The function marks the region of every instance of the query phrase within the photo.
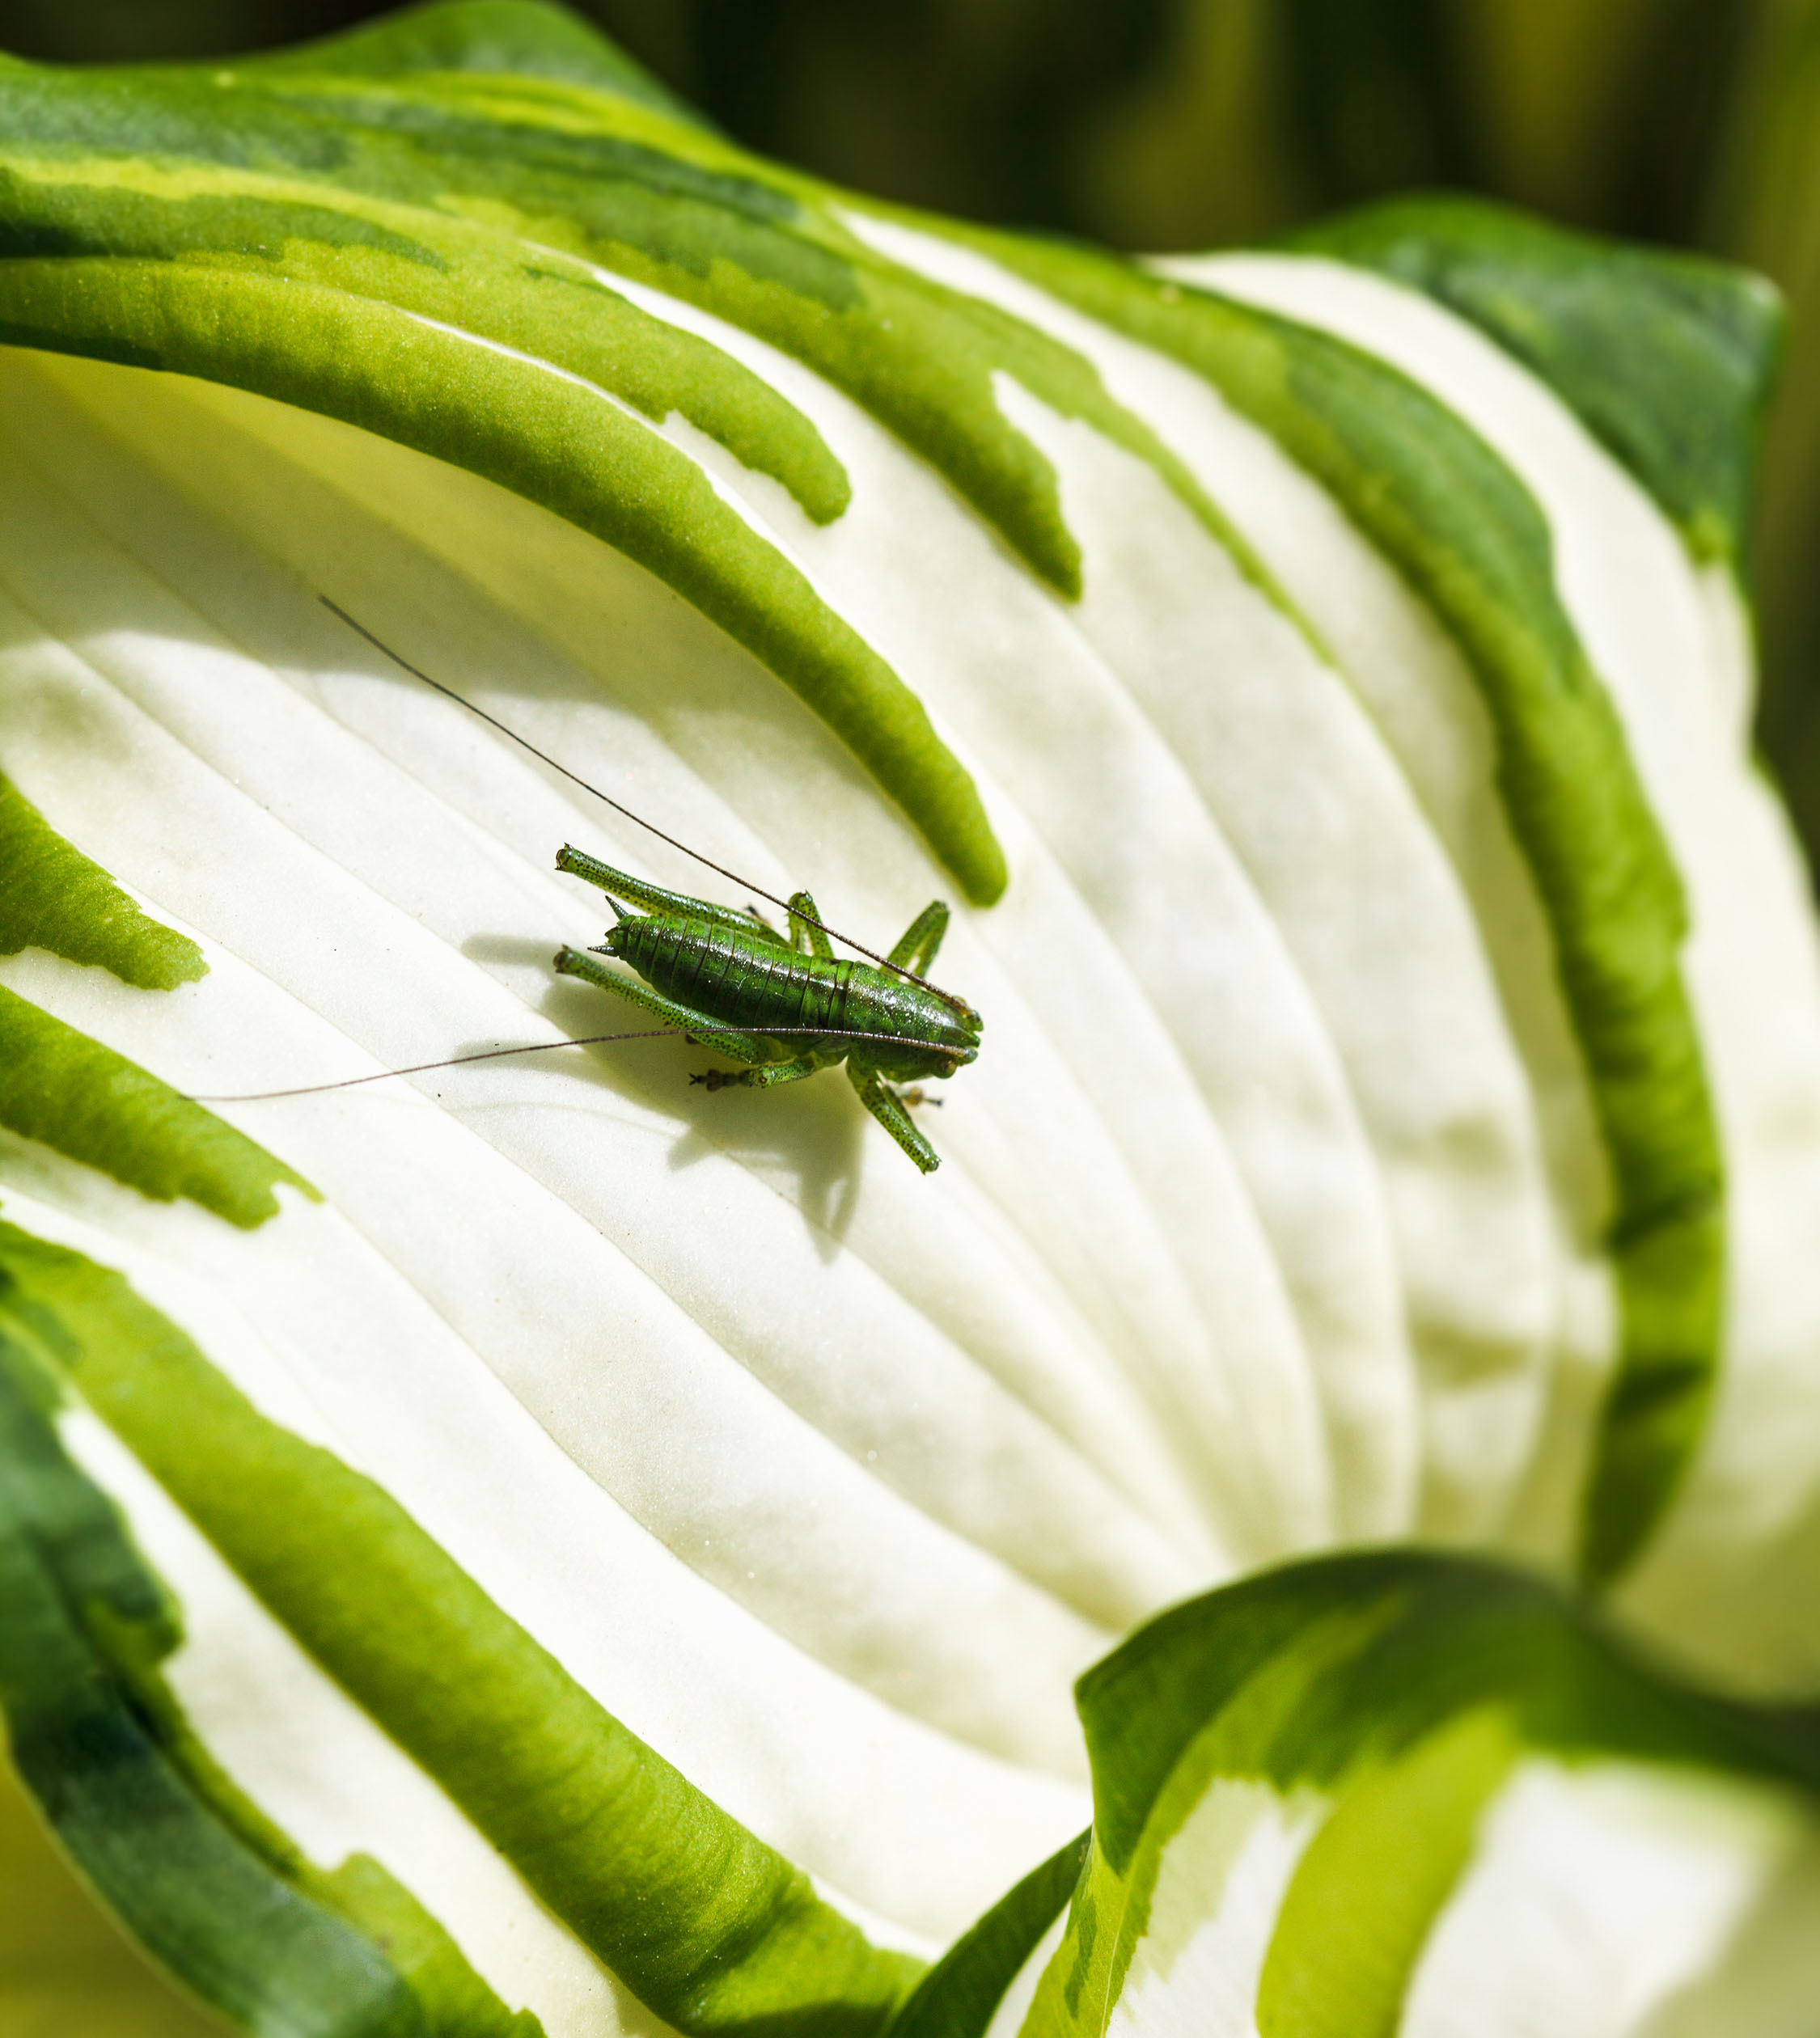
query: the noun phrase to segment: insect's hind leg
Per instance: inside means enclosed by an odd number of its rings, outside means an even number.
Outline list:
[[[783,945],[783,937],[756,915],[659,886],[624,873],[571,844],[565,844],[557,855],[555,868],[595,886],[614,902],[623,901],[658,915],[679,915],[712,923]]]
[[[941,1165],[940,1156],[914,1124],[899,1097],[875,1071],[856,1069],[849,1061],[846,1074],[864,1105],[924,1173],[932,1173]]]
[[[944,901],[932,901],[914,920],[888,956],[889,963],[920,975],[925,974],[933,960],[949,925],[950,911]]]
[[[724,1028],[626,974],[615,970],[589,953],[566,946],[557,953],[553,966],[557,973],[587,982],[675,1026],[681,1032],[736,1061],[751,1064],[764,1063],[770,1059],[768,1046],[751,1035]]]

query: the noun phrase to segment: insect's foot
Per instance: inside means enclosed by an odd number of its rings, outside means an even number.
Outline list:
[[[741,1072],[714,1069],[702,1073],[691,1074],[691,1084],[701,1084],[711,1093],[741,1082]]]
[[[913,1109],[926,1106],[931,1108],[942,1108],[945,1100],[932,1095],[918,1084],[908,1088],[897,1089],[895,1093],[900,1102],[908,1108]]]

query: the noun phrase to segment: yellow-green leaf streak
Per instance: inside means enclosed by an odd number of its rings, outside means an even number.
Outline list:
[[[1636,1557],[1668,1505],[1703,1434],[1719,1361],[1725,1253],[1722,1159],[1698,1033],[1679,964],[1687,918],[1680,882],[1613,707],[1555,592],[1550,531],[1538,505],[1509,468],[1452,412],[1406,377],[1352,347],[1272,315],[1162,281],[1104,257],[992,239],[994,252],[1047,289],[1198,371],[1323,484],[1436,611],[1462,648],[1496,733],[1498,788],[1551,925],[1560,983],[1581,1046],[1616,1193],[1609,1237],[1623,1313],[1620,1363],[1602,1414],[1583,1520],[1581,1564],[1589,1579],[1607,1581]]]
[[[658,2014],[686,2033],[802,2032],[819,2038],[863,2038],[881,2028],[919,1970],[908,1957],[882,1952],[815,1895],[807,1877],[723,1812],[581,1689],[378,1485],[259,1414],[181,1332],[142,1302],[122,1278],[0,1226],[0,1254],[23,1290],[57,1315],[70,1337],[61,1366],[73,1385],[167,1490],[274,1616],[455,1801],[552,1912]]]
[[[207,965],[195,943],[145,915],[108,873],[57,833],[18,789],[0,773],[0,955],[35,946],[70,962],[103,967],[128,984],[148,990],[169,990],[205,975]]]
[[[17,146],[0,155],[0,218],[11,219],[12,252],[176,261],[324,285],[445,321],[589,380],[657,423],[678,412],[750,467],[779,480],[815,522],[826,524],[843,513],[851,496],[846,473],[814,425],[770,385],[711,343],[637,308],[578,258],[449,212],[344,190],[322,180],[205,163],[170,165],[125,158],[33,154]]]
[[[316,1190],[253,1141],[136,1064],[11,991],[0,986],[0,1126],[101,1171],[157,1201],[184,1197],[243,1228],[253,1228],[278,1211],[275,1188],[283,1182],[315,1199]]]
[[[1302,1858],[1285,1896],[1260,1977],[1255,2014],[1259,2038],[1393,2038],[1412,1972],[1436,1917],[1467,1864],[1481,1813],[1506,1777],[1522,1746],[1510,1722],[1493,1710],[1470,1712],[1449,1723],[1395,1761],[1362,1774],[1320,1829]]]

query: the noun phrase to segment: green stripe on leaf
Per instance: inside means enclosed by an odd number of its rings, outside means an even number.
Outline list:
[[[108,873],[59,835],[16,788],[0,773],[0,954],[10,955],[32,946],[77,963],[104,968],[129,986],[150,990],[171,990],[207,975],[207,965],[195,943],[145,915]]]
[[[987,2027],[1007,1989],[1070,1901],[1088,1861],[1091,1834],[1085,1832],[1037,1867],[965,1933],[923,1979],[890,2027],[889,2038],[974,2038]]]
[[[184,1197],[241,1228],[253,1228],[278,1213],[276,1187],[286,1184],[314,1199],[317,1193],[301,1177],[239,1131],[129,1060],[0,986],[0,1126],[101,1171],[155,1201]]]
[[[343,192],[295,176],[212,164],[171,165],[113,157],[32,156],[20,150],[0,171],[0,256],[203,262],[218,270],[287,277],[438,319],[590,382],[658,424],[677,412],[753,469],[780,481],[814,521],[826,524],[844,512],[851,495],[845,473],[813,426],[769,385],[711,344],[636,308],[577,259],[450,214]]]
[[[1481,1814],[1506,1777],[1519,1751],[1508,1720],[1494,1708],[1449,1721],[1396,1760],[1362,1778],[1323,1823],[1300,1860],[1283,1901],[1260,1980],[1257,2003],[1258,2028],[1274,2038],[1392,2038],[1407,1985],[1431,1928],[1470,1858]]]

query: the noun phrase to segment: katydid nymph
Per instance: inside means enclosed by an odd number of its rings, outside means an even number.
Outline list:
[[[596,985],[678,1026],[691,1038],[744,1065],[691,1077],[712,1091],[734,1085],[766,1089],[801,1080],[842,1061],[860,1100],[924,1173],[933,1171],[940,1159],[915,1125],[895,1085],[947,1076],[978,1055],[981,1022],[971,1009],[917,982],[933,960],[949,920],[946,905],[934,900],[914,921],[881,967],[836,958],[810,894],[798,891],[788,901],[788,937],[748,913],[649,885],[565,844],[556,867],[597,886],[617,917],[601,947],[585,952],[565,946],[554,958],[556,971]],[[595,959],[600,955],[624,960],[642,983]],[[629,914],[620,901],[644,909]]]
[[[921,1092],[897,1086],[949,1076],[978,1055],[983,1021],[966,1001],[926,979],[949,921],[947,906],[932,901],[887,955],[879,955],[827,926],[806,890],[785,900],[704,857],[578,776],[494,717],[406,661],[324,595],[324,605],[402,669],[463,707],[558,772],[673,847],[785,910],[789,932],[779,932],[757,915],[657,886],[565,844],[555,866],[598,887],[616,918],[597,949],[561,948],[553,961],[557,972],[597,986],[667,1024],[654,1032],[590,1036],[588,1040],[495,1050],[387,1073],[404,1074],[564,1045],[681,1035],[741,1065],[690,1076],[712,1092],[734,1085],[768,1089],[842,1063],[861,1101],[924,1173],[939,1166],[939,1156],[909,1116]],[[836,959],[832,940],[838,939],[870,961]],[[603,957],[622,960],[636,975],[610,967]],[[310,1088],[343,1089],[376,1077]]]

